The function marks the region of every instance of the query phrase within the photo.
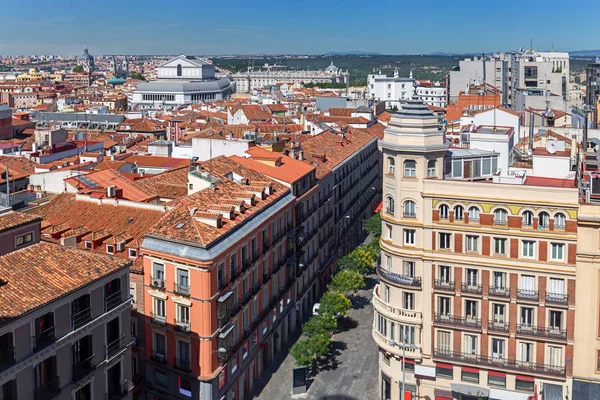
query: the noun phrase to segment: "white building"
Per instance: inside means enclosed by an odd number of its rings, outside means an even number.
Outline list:
[[[206,61],[189,55],[181,55],[157,66],[158,80],[149,82],[143,82],[138,85],[133,94],[132,106],[143,109],[172,109],[181,106],[206,101],[222,100],[229,97],[233,91],[230,81],[226,78],[216,79],[213,65]]]
[[[378,100],[386,103],[386,108],[398,107],[412,97],[416,86],[416,94],[427,104],[439,107],[446,107],[446,102],[447,92],[446,87],[437,82],[431,85],[426,85],[420,86],[419,82],[414,79],[411,73],[409,77],[400,77],[397,69],[393,76],[389,77],[381,73],[368,75],[367,92],[367,97],[371,99]]]
[[[482,85],[484,81],[489,84],[501,90],[502,94],[501,104],[509,104],[509,91],[508,78],[509,70],[507,56],[502,53],[491,56],[485,56],[469,58],[459,61],[459,66],[455,67],[449,74],[449,95],[450,101],[456,101],[460,92],[465,90],[468,85]]]

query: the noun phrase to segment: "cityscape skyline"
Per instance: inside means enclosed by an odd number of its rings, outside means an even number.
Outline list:
[[[36,0],[28,10],[28,20],[3,18],[0,27],[0,53],[4,55],[39,54],[78,55],[86,42],[92,54],[176,54],[180,53],[203,54],[321,54],[334,51],[345,52],[375,52],[383,54],[423,54],[439,52],[464,54],[497,51],[510,51],[529,47],[532,40],[534,49],[564,51],[595,48],[593,39],[600,29],[579,23],[580,17],[576,9],[564,9],[558,1],[518,3],[512,0],[501,4],[487,4],[485,11],[477,1],[469,0],[460,8],[437,1],[430,4],[405,4],[399,8],[390,1],[383,1],[377,9],[361,11],[365,3],[352,0],[343,3],[332,1],[323,3],[311,0],[302,3],[302,7],[281,5],[270,0],[265,0],[252,7],[234,0],[228,9],[236,11],[227,16],[218,4],[171,4],[158,13],[152,8],[145,9],[136,3],[119,3],[109,0],[101,10],[89,4],[58,1],[51,10]],[[561,7],[560,29],[546,23],[547,18],[555,17],[557,7]],[[5,4],[5,16],[16,15],[21,12],[18,4]],[[600,10],[600,5],[591,3],[587,9],[591,14]],[[456,28],[462,21],[466,26]],[[514,10],[521,10],[515,17]],[[444,46],[439,42],[443,36]],[[498,23],[508,20],[512,23]]]

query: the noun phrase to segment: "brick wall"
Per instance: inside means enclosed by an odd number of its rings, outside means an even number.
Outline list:
[[[489,225],[489,226],[493,225],[493,215],[491,214],[482,214],[484,213],[480,214],[480,224],[483,225]]]
[[[522,218],[518,216],[508,216],[508,227],[511,228],[521,228],[522,222]]]
[[[489,256],[490,254],[490,237],[488,236],[483,236],[482,241],[482,254],[485,256]]]
[[[457,253],[462,253],[463,245],[463,235],[461,234],[456,233],[454,236],[454,252]]]
[[[566,223],[565,228],[566,232],[577,232],[577,221],[571,221],[567,220]]]
[[[539,296],[540,300],[541,300],[545,299],[547,284],[547,278],[543,276],[539,276],[538,279],[538,286]]]
[[[568,304],[571,306],[575,305],[575,300],[576,280],[572,279],[568,279],[567,284]]]
[[[576,262],[576,244],[568,244],[568,258],[567,262],[571,264],[575,264]]]
[[[439,211],[437,210],[433,210],[432,213],[432,217],[433,221],[439,221]]]
[[[519,244],[518,239],[510,239],[510,257],[513,258],[518,258],[519,246]]]
[[[544,241],[539,241],[539,260],[542,261],[547,261],[548,247],[548,242]]]

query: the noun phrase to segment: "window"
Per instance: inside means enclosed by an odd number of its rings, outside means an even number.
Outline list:
[[[563,351],[562,347],[553,346],[549,346],[548,349],[549,350],[548,355],[548,364],[552,366],[559,367],[563,367],[564,363]]]
[[[380,314],[378,314],[378,323],[377,328],[380,334],[387,336],[387,320]]]
[[[533,241],[528,241],[524,240],[523,242],[522,240],[522,257],[527,258],[534,258],[535,256],[535,242]]]
[[[534,345],[533,343],[523,342],[521,342],[519,347],[520,351],[520,361],[523,363],[532,363],[534,359],[533,355]]]
[[[390,338],[391,340],[395,340],[395,336],[396,326],[395,322],[391,321],[390,322]]]
[[[507,219],[508,213],[506,210],[502,209],[498,209],[494,211],[494,224],[502,225],[506,225],[507,223]]]
[[[405,160],[404,163],[404,176],[407,177],[416,177],[416,161],[412,160]]]
[[[444,365],[436,365],[436,377],[444,378],[449,379],[453,379],[453,368],[449,368],[450,366],[447,367],[446,364],[442,364]]]
[[[464,208],[461,206],[459,205],[454,207],[454,219],[455,221],[459,221],[464,219]]]
[[[154,305],[154,313],[153,317],[160,320],[164,321],[165,319],[165,300],[164,300],[158,298],[154,298],[153,307]]]
[[[466,246],[465,250],[468,252],[477,252],[478,250],[478,238],[477,236],[467,235],[466,238]]]
[[[507,274],[504,272],[493,271],[493,287],[497,289],[505,289],[506,287]]]
[[[439,239],[440,243],[439,244],[439,248],[443,250],[449,250],[451,247],[451,234],[449,233],[439,233]]]
[[[492,358],[498,360],[504,359],[505,351],[505,341],[504,339],[492,338]]]
[[[182,76],[182,68],[181,64],[177,64],[177,76]]]
[[[137,249],[133,248],[129,248],[128,251],[129,258],[137,258]]]
[[[530,307],[521,307],[520,323],[521,325],[529,327],[529,326],[533,326],[534,316],[534,309]]]
[[[464,381],[468,382],[479,383],[479,372],[475,370],[471,370],[471,369],[467,370],[463,367],[461,371],[461,380]]]
[[[431,178],[432,177],[436,177],[436,160],[429,160],[428,162],[427,177]]]
[[[562,328],[562,311],[553,310],[549,310],[549,320],[548,325],[551,330],[561,330]]]
[[[475,355],[477,355],[478,351],[477,340],[477,336],[473,335],[464,335],[463,340],[464,352],[468,354]]]
[[[84,244],[86,249],[92,249],[92,242],[90,241],[85,241],[85,243]]]
[[[189,307],[187,306],[179,305],[178,303],[177,308],[177,322],[183,323],[185,324],[189,324],[190,318],[190,314]]]
[[[404,261],[403,264],[403,275],[409,277],[414,278],[415,274],[415,262],[411,261]]]
[[[415,245],[415,237],[416,231],[411,229],[404,229],[404,244],[407,245]]]
[[[494,303],[492,306],[492,311],[493,321],[494,323],[503,324],[506,322],[505,315],[505,306],[504,304],[500,304]]]
[[[549,220],[550,222],[549,214],[546,212],[542,212],[539,214],[538,221],[538,228],[541,230],[545,230],[549,229]]]
[[[416,217],[416,204],[413,200],[409,200],[404,203],[404,217],[407,217],[412,218]]]
[[[441,205],[439,209],[439,218],[442,219],[448,219],[449,217],[449,207],[446,205]]]
[[[441,296],[439,297],[438,298],[438,313],[442,316],[446,315],[450,315],[451,311],[450,310],[450,298]]]
[[[472,222],[478,222],[479,220],[479,209],[476,207],[470,207],[469,210],[469,221]]]
[[[388,255],[384,256],[386,257],[385,267],[387,271],[391,271],[392,265],[392,258]]]
[[[466,282],[467,286],[472,287],[477,286],[479,282],[478,277],[478,270],[476,269],[466,269]]]
[[[393,175],[395,175],[395,162],[394,158],[390,157],[388,157],[388,174]]]
[[[390,303],[390,289],[388,285],[384,284],[383,285],[383,298],[386,303]]]
[[[393,197],[389,196],[387,196],[386,201],[386,212],[393,215],[394,213],[394,201]]]
[[[476,320],[478,315],[478,305],[477,301],[473,300],[465,300],[465,317],[468,319],[472,320]]]
[[[157,370],[154,370],[154,373],[155,383],[159,385],[160,386],[167,387],[168,383],[168,379],[166,374],[161,372]]]
[[[161,354],[164,357],[166,354],[166,339],[165,335],[162,334],[157,332],[154,332],[154,344],[153,342],[154,347],[153,349],[155,354],[160,356]]]
[[[565,290],[564,285],[564,280],[559,278],[550,278],[547,296],[554,299],[562,301],[564,297]]]
[[[489,386],[498,387],[502,387],[502,388],[506,387],[506,374],[502,373],[497,373],[493,371],[488,371],[488,384]]]
[[[503,238],[494,238],[494,254],[499,255],[506,255],[506,247],[507,239]]]
[[[525,227],[529,227],[533,226],[533,213],[530,211],[525,211],[522,216],[522,226]]]
[[[153,263],[153,279],[155,280],[164,281],[165,279],[165,274],[164,265],[160,263],[154,262]]]
[[[439,275],[439,280],[444,283],[448,283],[451,281],[450,274],[451,273],[450,266],[441,265],[438,267]]]
[[[535,387],[533,378],[530,379],[532,380],[517,377],[516,381],[515,382],[515,388],[516,390],[532,392],[534,391]]]
[[[15,237],[15,246],[17,247],[22,246],[33,241],[33,233],[29,233]]]
[[[556,243],[551,243],[551,260],[560,261],[564,261],[564,244]]]
[[[414,310],[414,293],[407,292],[403,292],[403,308],[409,310]]]
[[[401,338],[404,337],[405,342],[408,344],[414,344],[415,342],[415,326],[399,325],[400,330]]]
[[[437,334],[437,349],[444,351],[452,351],[451,332],[443,331],[442,331],[438,331]]]
[[[566,224],[566,220],[565,215],[561,213],[557,213],[554,218],[554,229],[565,229]]]

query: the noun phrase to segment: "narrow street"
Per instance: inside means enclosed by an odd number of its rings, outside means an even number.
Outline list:
[[[372,320],[373,313],[371,301],[373,288],[377,281],[377,275],[371,275],[367,280],[367,286],[353,300],[353,306],[344,322],[340,324],[340,331],[334,335],[332,346],[332,356],[319,364],[319,372],[309,380],[312,381],[306,394],[291,396],[291,377],[295,362],[292,356],[288,354],[278,368],[274,370],[265,387],[254,398],[261,400],[298,399],[321,400],[377,400],[377,369],[378,355],[377,348],[371,336]]]

